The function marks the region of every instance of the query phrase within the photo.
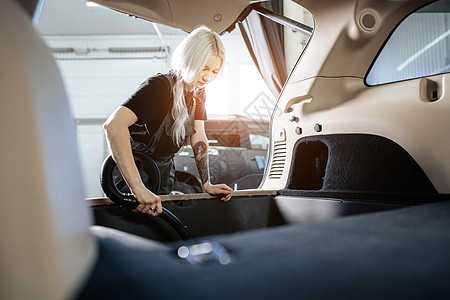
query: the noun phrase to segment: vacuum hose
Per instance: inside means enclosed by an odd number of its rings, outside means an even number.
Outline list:
[[[101,174],[100,178],[101,186],[107,197],[115,203],[120,206],[127,209],[134,209],[138,207],[140,203],[138,201],[131,193],[122,193],[115,184],[113,174],[117,166],[111,155],[109,155],[104,161],[101,168]],[[133,150],[133,155],[137,164],[141,163],[144,170],[150,179],[147,188],[157,194],[160,184],[160,175],[158,167],[152,158],[140,151]],[[192,234],[189,230],[175,215],[162,206],[163,212],[159,216],[171,226],[178,233],[181,238],[185,240],[193,238]]]

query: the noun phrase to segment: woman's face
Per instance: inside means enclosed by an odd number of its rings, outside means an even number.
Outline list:
[[[221,58],[217,56],[211,56],[203,69],[200,73],[194,85],[196,88],[201,89],[205,87],[205,85],[215,79],[215,78],[218,74],[221,68],[223,63]]]

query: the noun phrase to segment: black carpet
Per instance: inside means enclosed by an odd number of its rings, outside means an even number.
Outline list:
[[[117,239],[99,236],[100,254],[98,262],[80,295],[80,299],[208,299],[450,299],[450,200],[389,211],[340,218],[329,221],[295,226],[285,226],[209,238],[221,244],[231,252],[233,262],[225,266],[215,263],[193,266],[178,258],[175,253],[178,245],[172,244],[150,245],[146,247],[144,242],[138,247],[128,244],[127,238]]]

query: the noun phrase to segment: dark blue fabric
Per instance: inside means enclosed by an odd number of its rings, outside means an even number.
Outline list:
[[[123,243],[103,238],[99,238],[100,258],[79,299],[173,299],[450,299],[450,200],[383,212],[340,218],[329,221],[295,226],[286,226],[229,235],[210,237],[232,252],[232,263],[224,266],[215,263],[197,266],[190,265],[178,258],[175,252],[177,245],[172,244],[166,249],[148,249],[128,247]]]

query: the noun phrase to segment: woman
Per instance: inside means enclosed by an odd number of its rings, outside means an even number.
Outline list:
[[[114,111],[104,124],[104,128],[110,151],[120,171],[132,193],[140,203],[136,210],[146,214],[155,216],[162,213],[161,198],[145,187],[133,159],[132,149],[144,149],[155,161],[160,169],[161,177],[161,194],[166,194],[171,191],[174,178],[173,157],[189,136],[204,191],[212,195],[219,195],[223,201],[228,201],[232,194],[232,189],[224,184],[212,185],[209,180],[208,159],[208,144],[204,129],[204,120],[206,120],[205,101],[205,85],[213,80],[218,74],[223,66],[224,60],[224,48],[217,34],[205,26],[200,26],[191,32],[180,44],[175,51],[172,60],[172,70],[167,74],[159,74],[148,79],[140,87],[129,99]],[[133,128],[144,128],[147,134],[134,134],[130,142],[130,132]]]

